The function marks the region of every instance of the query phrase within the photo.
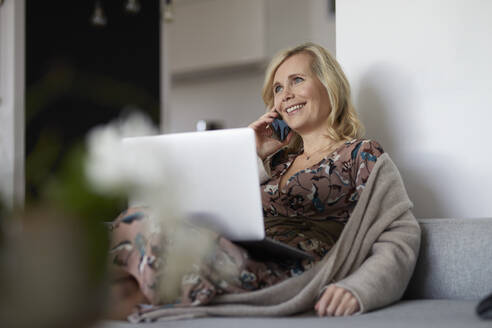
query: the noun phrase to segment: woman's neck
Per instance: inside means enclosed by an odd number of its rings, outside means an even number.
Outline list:
[[[301,135],[303,142],[304,153],[308,154],[312,154],[324,149],[326,149],[336,144],[337,142],[330,138],[325,134],[321,132],[311,132],[313,133],[305,134]]]

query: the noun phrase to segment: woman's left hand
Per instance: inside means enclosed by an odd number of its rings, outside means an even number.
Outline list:
[[[357,299],[353,295],[351,292],[341,287],[333,285],[329,285],[325,290],[323,294],[315,306],[315,309],[319,316],[345,316],[354,314],[360,310],[360,306]]]

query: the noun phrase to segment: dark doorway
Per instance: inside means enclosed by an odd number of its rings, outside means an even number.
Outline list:
[[[52,175],[56,173],[62,160],[70,149],[82,143],[88,131],[94,126],[105,123],[133,109],[138,109],[148,114],[157,126],[159,121],[159,35],[160,25],[159,0],[140,0],[140,11],[132,14],[125,9],[128,0],[105,0],[99,1],[107,20],[105,26],[96,26],[91,23],[97,1],[93,0],[26,0],[26,203],[37,200],[43,187]]]

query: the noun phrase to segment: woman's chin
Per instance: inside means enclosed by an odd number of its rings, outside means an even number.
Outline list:
[[[306,124],[302,120],[298,120],[297,118],[290,120],[287,123],[290,128],[299,134],[301,132],[306,129]]]

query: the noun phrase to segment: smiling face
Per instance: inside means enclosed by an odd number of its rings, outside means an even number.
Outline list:
[[[326,130],[328,119],[330,112],[330,103],[327,91],[326,89],[311,68],[312,57],[307,53],[303,52],[291,56],[284,61],[277,69],[274,76],[272,88],[274,97],[274,107],[278,111],[289,126],[298,133],[302,134]]]

